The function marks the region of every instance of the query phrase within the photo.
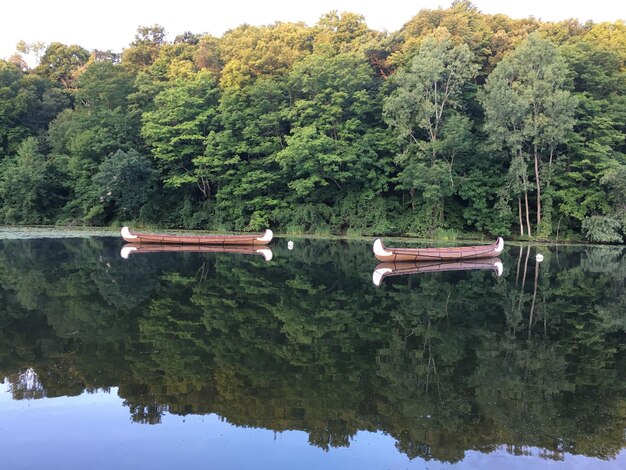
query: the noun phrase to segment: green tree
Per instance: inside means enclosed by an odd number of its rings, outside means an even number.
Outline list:
[[[4,155],[15,152],[19,143],[29,133],[20,121],[23,114],[23,107],[16,99],[20,90],[19,82],[23,74],[16,66],[5,61],[0,61],[0,152]]]
[[[626,231],[626,165],[614,165],[605,173],[600,182],[607,187],[607,202],[611,207],[606,215],[593,215],[586,218],[582,221],[582,230],[588,240],[593,242],[608,243],[618,243],[623,242]]]
[[[578,101],[565,88],[568,70],[565,61],[552,43],[533,33],[526,41],[498,64],[487,80],[482,101],[485,109],[485,130],[497,147],[505,149],[512,161],[517,158],[530,161],[534,170],[534,176],[536,224],[541,235],[548,235],[552,232],[550,204],[543,204],[542,191],[550,198],[552,173],[559,148],[566,140],[575,122],[573,115]],[[528,222],[530,209],[526,201],[525,211]],[[527,222],[527,234],[532,235],[531,224]],[[527,201],[527,188],[523,193]]]
[[[155,99],[156,109],[145,113],[142,118],[143,124],[141,133],[150,147],[161,173],[165,187],[175,188],[192,185],[201,193],[203,199],[208,199],[212,193],[211,181],[201,162],[205,147],[205,140],[209,132],[213,128],[218,98],[218,92],[214,79],[208,71],[203,71],[196,73],[191,72],[188,76],[180,77],[171,82],[168,87],[157,95]]]
[[[92,188],[91,192],[94,197],[91,208],[87,210],[86,220],[90,222],[109,223],[113,216],[123,220],[127,220],[139,217],[141,208],[150,198],[154,190],[154,185],[156,181],[156,172],[152,167],[149,159],[132,150],[125,152],[119,150],[101,163],[91,182]]]
[[[69,99],[59,86],[47,79],[34,74],[29,74],[21,71],[12,64],[0,60],[0,157],[7,155],[14,155],[23,139],[43,133],[47,128],[51,120],[56,116],[58,112],[69,106]]]
[[[89,52],[81,46],[75,45],[67,45],[53,41],[47,48],[35,70],[39,74],[61,84],[67,89],[74,89],[75,75],[76,71],[86,64],[90,56]]]
[[[67,204],[61,217],[66,222],[83,220],[93,204],[92,184],[91,179],[104,159],[119,150],[126,151],[143,148],[143,143],[139,135],[140,124],[129,112],[128,97],[134,89],[134,76],[121,66],[108,61],[91,63],[76,79],[75,109],[66,109],[58,115],[50,125],[47,135],[50,152],[62,184],[69,192]]]
[[[42,41],[35,41],[31,43],[27,43],[23,40],[20,40],[16,45],[16,50],[19,54],[23,54],[27,55],[29,54],[33,54],[37,63],[41,62],[41,57],[45,52],[46,48],[46,44]]]
[[[451,196],[454,190],[454,174],[453,167],[455,158],[468,150],[471,143],[471,121],[463,114],[462,89],[474,76],[478,68],[474,62],[474,57],[467,45],[455,46],[447,32],[441,31],[438,36],[428,36],[422,43],[417,53],[407,68],[399,70],[393,78],[395,88],[385,102],[384,109],[385,119],[394,130],[401,147],[401,153],[395,158],[400,167],[398,178],[398,189],[409,190],[413,207],[418,203],[423,205],[417,229],[421,231],[436,229],[444,224],[444,198]]]
[[[76,100],[74,109],[67,109],[60,113],[50,125],[48,136],[54,154],[90,160],[98,164],[108,155],[118,150],[128,150],[140,146],[139,137],[139,123],[128,115],[128,96],[134,90],[133,77],[123,67],[107,62],[96,62],[89,66],[76,81],[77,89],[75,93]]]
[[[293,106],[287,111],[292,130],[286,140],[286,147],[277,154],[276,158],[283,170],[288,187],[293,191],[290,201],[303,204],[312,203],[330,206],[339,198],[353,191],[359,191],[377,195],[386,189],[384,146],[388,141],[380,130],[380,99],[376,92],[377,81],[370,66],[362,56],[352,53],[330,56],[313,54],[294,65],[288,83]]]
[[[573,72],[574,87],[573,92],[579,103],[575,113],[576,123],[569,145],[569,151],[564,155],[565,169],[554,179],[558,188],[555,196],[560,211],[570,230],[578,232],[588,218],[594,217],[594,227],[606,216],[614,218],[618,203],[612,196],[608,175],[626,162],[625,147],[626,136],[623,124],[626,120],[626,97],[623,91],[626,86],[626,75],[622,67],[622,61],[616,52],[606,49],[604,45],[585,39],[574,44],[562,47],[562,52]]]
[[[128,97],[134,90],[134,77],[125,69],[111,61],[107,60],[105,61],[96,61],[89,65],[77,79],[77,89],[74,95],[79,107],[90,110],[96,110],[103,109],[114,110],[120,108],[125,109],[128,105]]]
[[[2,219],[4,223],[37,224],[48,222],[48,207],[54,203],[55,198],[51,190],[53,182],[49,182],[47,177],[48,163],[39,150],[37,139],[30,137],[22,142],[15,157],[4,160],[0,169],[0,195]]]
[[[216,120],[216,129],[207,136],[205,156],[198,161],[213,175],[216,187],[217,219],[227,227],[256,230],[269,225],[277,208],[285,204],[287,189],[275,156],[285,145],[285,138],[289,131],[289,124],[286,114],[289,102],[288,90],[284,80],[265,77],[258,79],[252,84],[241,88],[226,90],[221,97]]]

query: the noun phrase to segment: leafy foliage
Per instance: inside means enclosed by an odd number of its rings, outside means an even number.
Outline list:
[[[107,222],[115,215],[126,220],[138,218],[141,208],[148,202],[153,192],[157,174],[147,158],[132,150],[127,153],[120,150],[104,160],[100,165],[98,171],[92,178],[92,192],[98,199],[85,217],[90,221]]]
[[[15,157],[6,159],[2,163],[0,185],[0,201],[2,201],[2,209],[1,216],[4,223],[33,224],[39,224],[47,222],[46,218],[48,206],[54,202],[53,187],[54,182],[47,181],[48,169],[48,164],[39,150],[37,139],[30,137],[23,141]]]
[[[22,143],[35,136],[47,183],[41,193],[49,200],[30,216],[7,195],[7,223],[110,223],[133,216],[151,225],[222,230],[257,230],[268,226],[292,232],[434,235],[447,232],[589,239],[600,221],[625,221],[616,169],[626,164],[626,82],[623,22],[581,25],[575,19],[556,23],[483,14],[470,1],[461,0],[446,8],[421,10],[398,31],[387,33],[370,29],[362,16],[348,12],[328,12],[314,25],[279,22],[264,26],[241,25],[218,37],[187,32],[169,41],[162,25],[140,26],[133,41],[123,52],[87,51],[78,45],[21,43],[20,52],[36,51],[42,62],[31,71],[20,55],[0,64],[0,178],[9,181]],[[157,174],[149,199],[128,212],[125,204],[100,204],[95,177],[116,152],[145,154]],[[34,200],[24,185],[24,200]]]
[[[487,130],[495,148],[501,148],[511,159],[511,175],[515,181],[521,181],[521,188],[512,186],[515,196],[524,193],[528,235],[539,230],[540,234],[547,235],[551,233],[550,217],[552,209],[540,193],[549,191],[555,167],[553,163],[575,122],[573,116],[578,101],[565,89],[566,63],[552,43],[534,32],[514,51],[500,62],[488,78],[482,102],[485,108]],[[528,220],[528,193],[530,188],[528,175],[530,171],[534,171],[535,207],[536,225],[533,231]]]
[[[622,224],[620,220],[607,216],[592,216],[583,220],[582,225],[582,229],[587,239],[599,243],[619,243],[623,241],[623,238],[621,234]]]
[[[444,199],[453,195],[455,190],[453,167],[455,157],[467,151],[471,144],[471,123],[468,117],[462,115],[462,91],[467,82],[473,78],[479,68],[473,63],[474,57],[467,45],[455,45],[445,30],[442,34],[425,38],[408,68],[399,70],[393,78],[396,87],[385,102],[385,117],[401,142],[401,153],[395,158],[401,169],[397,177],[398,189],[409,190],[413,206],[420,205],[418,221],[414,231],[427,233],[444,225]]]

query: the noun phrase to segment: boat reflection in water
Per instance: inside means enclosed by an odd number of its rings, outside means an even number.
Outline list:
[[[499,278],[503,272],[503,265],[499,258],[486,258],[484,259],[462,261],[433,261],[411,262],[385,262],[378,264],[372,274],[372,278],[373,284],[378,288],[385,277],[422,273],[453,271],[480,270],[493,270]]]
[[[131,254],[140,253],[171,252],[191,252],[214,253],[232,253],[254,255],[260,255],[264,257],[265,261],[270,261],[274,255],[270,248],[251,245],[235,245],[231,246],[215,245],[199,245],[151,244],[136,244],[130,243],[124,245],[119,253],[123,259],[128,259]]]

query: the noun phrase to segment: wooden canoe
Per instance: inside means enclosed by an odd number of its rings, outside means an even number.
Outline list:
[[[385,262],[378,264],[372,274],[372,280],[375,286],[379,287],[385,277],[421,273],[443,272],[450,271],[483,270],[493,270],[497,277],[501,276],[503,271],[503,265],[499,258],[485,258],[481,259],[464,261],[444,261],[440,262],[436,261],[408,262]]]
[[[266,247],[257,247],[253,245],[235,245],[231,246],[215,245],[189,245],[157,244],[153,243],[149,244],[140,244],[128,243],[123,246],[120,252],[121,258],[128,259],[131,254],[165,252],[181,252],[224,253],[234,253],[243,254],[260,255],[264,257],[266,261],[270,261],[273,256],[272,250]]]
[[[463,260],[496,257],[501,254],[504,244],[504,240],[499,236],[497,240],[494,244],[487,245],[456,247],[430,248],[391,248],[385,247],[381,239],[376,239],[373,245],[373,250],[376,258],[381,261],[386,262],[397,262],[438,261]]]
[[[268,229],[262,234],[226,235],[187,235],[165,234],[139,233],[132,233],[128,227],[121,228],[121,235],[126,242],[138,244],[145,244],[149,243],[153,244],[200,245],[266,245],[273,239],[273,232]]]

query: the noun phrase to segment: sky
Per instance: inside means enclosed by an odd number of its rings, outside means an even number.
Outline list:
[[[227,30],[245,23],[255,25],[271,24],[277,21],[303,21],[310,25],[315,24],[321,15],[332,10],[357,12],[364,16],[369,27],[379,30],[396,31],[423,8],[449,7],[452,0],[218,0],[109,0],[98,2],[79,0],[30,0],[3,2],[0,8],[0,58],[7,58],[15,52],[15,46],[21,38],[28,43],[38,41],[77,44],[89,50],[98,49],[120,52],[132,42],[138,26],[158,24],[166,27],[168,41],[187,30],[193,33],[208,33],[219,37]],[[626,20],[626,2],[622,0],[473,0],[473,4],[483,13],[503,13],[513,18],[522,18],[530,16],[548,21],[576,18],[582,21],[592,20],[596,22]]]

